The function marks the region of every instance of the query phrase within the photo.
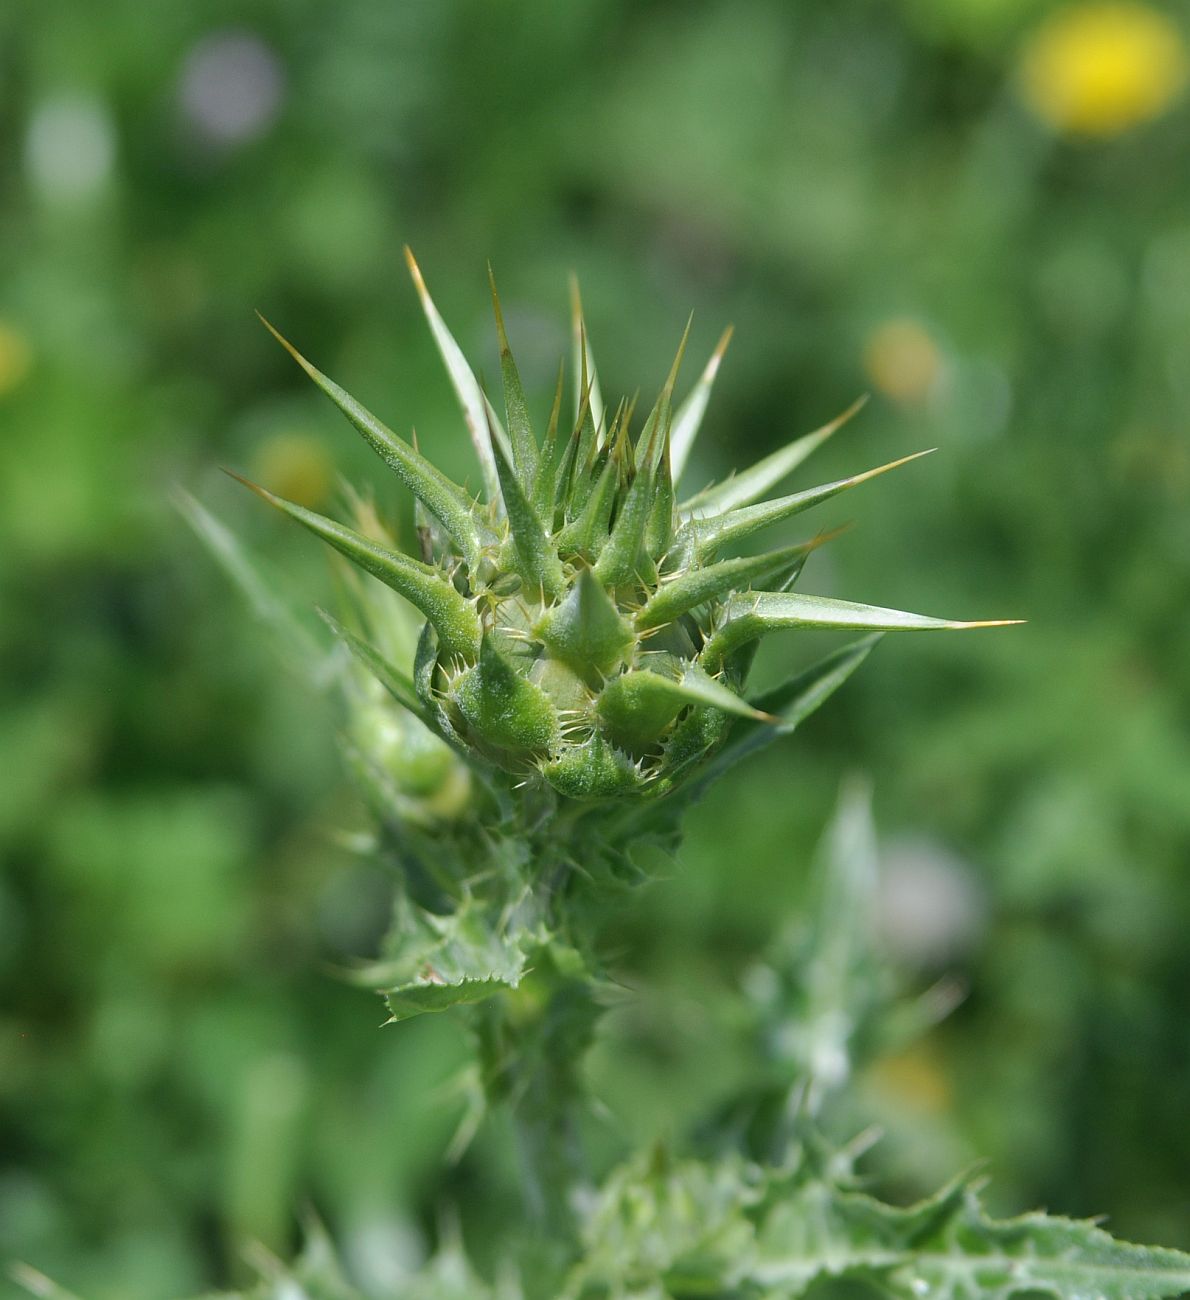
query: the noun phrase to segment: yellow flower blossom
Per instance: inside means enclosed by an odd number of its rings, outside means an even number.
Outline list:
[[[920,1111],[940,1113],[949,1110],[953,1103],[953,1095],[951,1085],[943,1068],[933,1052],[921,1047],[915,1047],[882,1059],[867,1070],[867,1079],[880,1092],[892,1100]]]
[[[1042,23],[1026,44],[1021,61],[1021,90],[1036,115],[1060,131],[1107,138],[1158,116],[1172,104],[1186,84],[1188,65],[1186,45],[1180,30],[1168,16],[1144,4],[1113,0],[1064,8]]]
[[[866,342],[863,355],[865,370],[875,388],[895,401],[908,405],[918,404],[928,397],[943,370],[943,359],[937,344],[921,323],[909,318],[892,318],[876,327]]]
[[[316,508],[325,502],[333,486],[334,472],[332,463],[324,446],[318,439],[304,434],[287,432],[273,435],[264,442],[254,457],[254,469],[260,479],[281,495],[308,508]]]

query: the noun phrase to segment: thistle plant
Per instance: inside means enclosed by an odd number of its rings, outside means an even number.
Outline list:
[[[795,592],[806,559],[824,536],[756,555],[732,555],[750,536],[916,458],[914,454],[855,476],[774,498],[764,499],[860,406],[726,481],[680,500],[677,490],[727,342],[726,334],[684,404],[675,408],[674,393],[686,338],[647,418],[633,431],[634,401],[604,406],[580,308],[575,306],[577,415],[569,431],[561,431],[562,374],[543,439],[536,435],[492,283],[507,418],[503,425],[438,314],[410,256],[414,279],[461,404],[482,471],[484,500],[474,499],[272,331],[417,499],[422,554],[416,559],[370,533],[335,522],[249,483],[253,490],[405,599],[426,619],[411,671],[348,634],[346,644],[402,704],[483,773],[486,785],[508,808],[531,808],[533,821],[582,827],[584,853],[614,864],[623,818],[607,809],[631,808],[632,834],[667,819],[634,810],[679,800],[727,743],[735,721],[779,727],[781,709],[807,685],[801,678],[756,701],[747,699],[746,683],[757,641],[779,629],[820,628],[875,632],[992,626],[939,619]]]
[[[744,1098],[750,1143],[716,1141],[704,1161],[661,1150],[634,1156],[598,1188],[584,1163],[581,1122],[591,1103],[580,1063],[615,984],[604,938],[632,888],[649,880],[649,846],[675,850],[683,813],[725,770],[796,727],[855,671],[884,633],[988,627],[803,593],[802,570],[829,533],[759,553],[741,551],[757,534],[915,459],[914,455],[823,485],[773,495],[862,404],[720,483],[686,494],[680,485],[729,337],[726,333],[681,403],[676,398],[686,335],[649,411],[638,419],[636,399],[605,403],[576,289],[570,401],[561,370],[547,419],[533,420],[492,283],[503,402],[500,416],[442,320],[410,255],[410,270],[479,461],[480,497],[445,476],[412,440],[402,439],[268,327],[415,498],[416,555],[402,550],[370,501],[352,496],[345,523],[247,485],[346,559],[344,609],[324,616],[339,652],[329,657],[289,627],[270,588],[232,537],[195,502],[185,504],[192,521],[314,681],[336,681],[346,698],[345,754],[375,817],[366,850],[396,865],[395,917],[382,953],[355,976],[386,999],[390,1022],[453,1008],[473,1031],[472,1105],[454,1146],[457,1153],[493,1107],[512,1117],[534,1247],[510,1246],[501,1281],[481,1281],[453,1244],[400,1295],[431,1297],[795,1297],[827,1278],[852,1277],[894,1296],[1165,1296],[1190,1286],[1190,1259],[1116,1244],[1094,1226],[1036,1216],[1001,1224],[986,1218],[967,1180],[910,1211],[883,1206],[863,1193],[852,1170],[859,1148],[830,1147],[817,1128],[822,1099],[847,1081],[862,1019],[882,1006],[865,939],[872,898],[871,836],[862,804],[848,803],[822,865],[822,900],[804,945],[774,955],[768,997],[753,1008],[764,1040],[802,1046],[774,1060],[768,1098]],[[747,686],[758,642],[772,633],[808,629],[857,631],[861,637],[759,695]],[[307,1256],[260,1295],[353,1296],[317,1232]]]

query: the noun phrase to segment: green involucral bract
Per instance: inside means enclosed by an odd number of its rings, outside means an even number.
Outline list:
[[[416,687],[422,712],[443,739],[488,771],[541,786],[565,800],[648,799],[671,794],[729,738],[735,720],[762,716],[746,702],[751,643],[774,629],[810,627],[881,631],[978,626],[791,593],[814,542],[736,558],[724,552],[744,538],[912,459],[774,499],[760,500],[857,409],[681,504],[674,476],[686,463],[725,346],[726,335],[685,403],[675,410],[674,395],[685,337],[652,409],[635,434],[629,402],[609,412],[601,397],[585,325],[576,299],[576,417],[568,438],[558,431],[561,386],[544,439],[536,435],[493,285],[507,432],[431,301],[412,257],[414,279],[479,455],[486,498],[476,500],[285,343],[288,350],[416,496],[433,550],[418,560],[263,490],[258,493],[410,602],[428,622]]]

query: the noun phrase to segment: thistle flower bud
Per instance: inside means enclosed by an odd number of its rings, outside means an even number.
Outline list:
[[[353,647],[396,698],[458,753],[514,785],[535,784],[569,800],[656,798],[684,783],[726,742],[733,728],[778,725],[783,718],[747,698],[746,683],[756,641],[774,629],[817,627],[880,631],[975,626],[793,592],[806,560],[821,538],[758,556],[730,557],[734,544],[909,460],[785,496],[764,498],[859,407],[727,480],[683,500],[676,491],[727,343],[726,334],[682,405],[674,397],[686,336],[648,416],[634,432],[632,403],[605,408],[579,303],[575,297],[576,415],[567,437],[560,436],[561,375],[545,437],[535,433],[493,285],[505,409],[503,425],[437,312],[410,255],[414,280],[479,456],[487,497],[474,499],[276,335],[310,376],[413,492],[427,518],[422,558],[409,557],[373,528],[350,528],[256,487],[258,493],[407,600],[425,619],[412,677],[375,647]],[[416,785],[439,758],[409,749],[392,758]]]

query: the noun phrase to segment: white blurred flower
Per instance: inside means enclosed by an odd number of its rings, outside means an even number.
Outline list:
[[[882,855],[879,920],[883,941],[894,956],[913,965],[937,967],[945,964],[969,951],[979,938],[986,921],[986,902],[972,868],[935,841],[922,838],[908,838],[893,842]]]
[[[25,166],[31,184],[45,199],[58,203],[70,203],[87,199],[101,189],[111,174],[116,155],[116,131],[110,112],[100,100],[88,95],[72,93],[50,97],[37,105],[29,121],[25,141]]]
[[[284,91],[284,75],[276,54],[262,39],[247,31],[230,29],[213,33],[194,45],[185,59],[179,82],[179,101],[186,120],[204,138],[217,145],[239,145],[259,136],[270,126],[279,111]]]
[[[409,1284],[411,1275],[424,1264],[426,1253],[423,1240],[410,1223],[374,1209],[348,1228],[346,1235],[345,1254],[353,1272],[376,1294],[400,1294]]]

